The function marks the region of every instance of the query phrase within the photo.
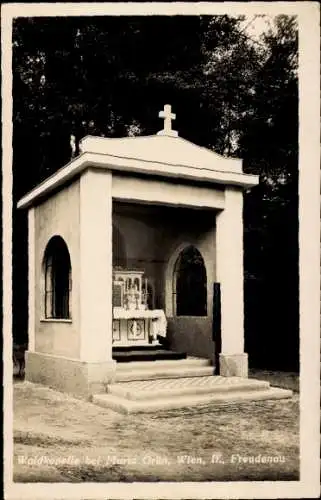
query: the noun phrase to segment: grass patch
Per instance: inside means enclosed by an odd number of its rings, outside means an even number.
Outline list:
[[[299,398],[297,394],[290,400],[251,402],[218,407],[213,405],[181,410],[160,412],[156,414],[125,416],[38,385],[27,382],[15,382],[14,387],[14,482],[65,482],[198,481],[281,480],[299,480]],[[275,461],[262,463],[262,457],[272,457]],[[251,464],[250,457],[256,457],[258,461]]]
[[[269,382],[271,386],[273,386],[291,390],[297,393],[299,392],[299,377],[297,373],[293,372],[287,372],[275,371],[263,370],[251,369],[249,375],[250,378],[254,378],[260,380],[265,380]]]

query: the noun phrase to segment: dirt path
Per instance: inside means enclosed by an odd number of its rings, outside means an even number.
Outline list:
[[[125,416],[37,385],[26,382],[18,382],[14,386],[14,481],[40,481],[44,482],[89,481],[101,482],[114,481],[208,481],[231,480],[298,480],[299,462],[299,403],[297,394],[292,400],[245,403],[226,407],[208,407],[147,415]]]

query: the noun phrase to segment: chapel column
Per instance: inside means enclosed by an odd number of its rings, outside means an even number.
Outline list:
[[[244,351],[244,297],[243,288],[244,284],[243,271],[243,192],[239,189],[227,186],[225,190],[225,209],[216,216],[216,250],[217,260],[216,265],[217,281],[221,283],[221,342],[220,365],[220,376],[235,376],[248,377],[248,362],[247,355]]]
[[[80,360],[91,363],[106,363],[115,364],[112,360],[112,175],[110,171],[89,169],[80,177],[80,322]]]

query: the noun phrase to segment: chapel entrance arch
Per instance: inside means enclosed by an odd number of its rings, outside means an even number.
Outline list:
[[[173,312],[178,317],[183,316],[188,317],[192,316],[201,317],[207,315],[207,280],[205,264],[202,255],[196,247],[192,245],[188,245],[182,249],[177,258],[174,266],[172,283],[173,287]]]
[[[206,262],[198,248],[193,243],[183,243],[174,251],[169,260],[166,272],[166,314],[168,321],[168,333],[170,344],[174,349],[181,350],[188,354],[213,359],[212,326],[212,317],[208,305],[208,275],[206,267]]]

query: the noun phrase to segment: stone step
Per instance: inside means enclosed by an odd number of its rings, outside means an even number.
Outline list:
[[[252,390],[264,390],[269,389],[269,382],[235,377],[228,380],[224,377],[208,375],[209,376],[192,377],[188,377],[177,379],[144,380],[110,384],[107,392],[110,394],[132,400],[151,400],[161,398],[177,397],[190,395],[191,396],[205,394],[214,394]]]
[[[164,379],[175,379],[185,377],[199,377],[213,375],[214,367],[208,365],[200,366],[186,365],[188,366],[180,365],[173,366],[165,365],[163,361],[161,366],[153,366],[149,368],[143,368],[131,370],[121,369],[117,366],[114,382],[133,381],[140,381]]]
[[[136,349],[135,350],[119,351],[113,350],[113,359],[120,363],[125,363],[137,361],[142,361],[167,360],[178,360],[186,358],[186,353],[169,350],[160,348],[154,349]]]
[[[148,400],[133,400],[112,394],[99,394],[93,396],[93,402],[100,406],[125,414],[142,413],[150,413],[165,410],[174,410],[209,405],[223,405],[239,403],[250,401],[257,401],[279,399],[292,398],[292,391],[270,387],[269,388],[260,390],[253,390],[249,389],[245,391],[241,391],[233,390],[229,392],[224,391],[206,394],[192,395],[185,395],[159,398]]]
[[[157,343],[153,344],[127,345],[113,346],[112,350],[113,354],[116,353],[132,351],[145,351],[143,350],[155,351],[161,348],[165,348],[160,343]]]
[[[140,362],[138,361],[134,361],[126,363],[121,363],[117,364],[117,371],[125,371],[158,369],[159,368],[173,368],[197,366],[197,367],[204,366],[210,366],[212,362],[208,359],[189,356],[185,359],[179,360],[164,360],[144,361]]]

